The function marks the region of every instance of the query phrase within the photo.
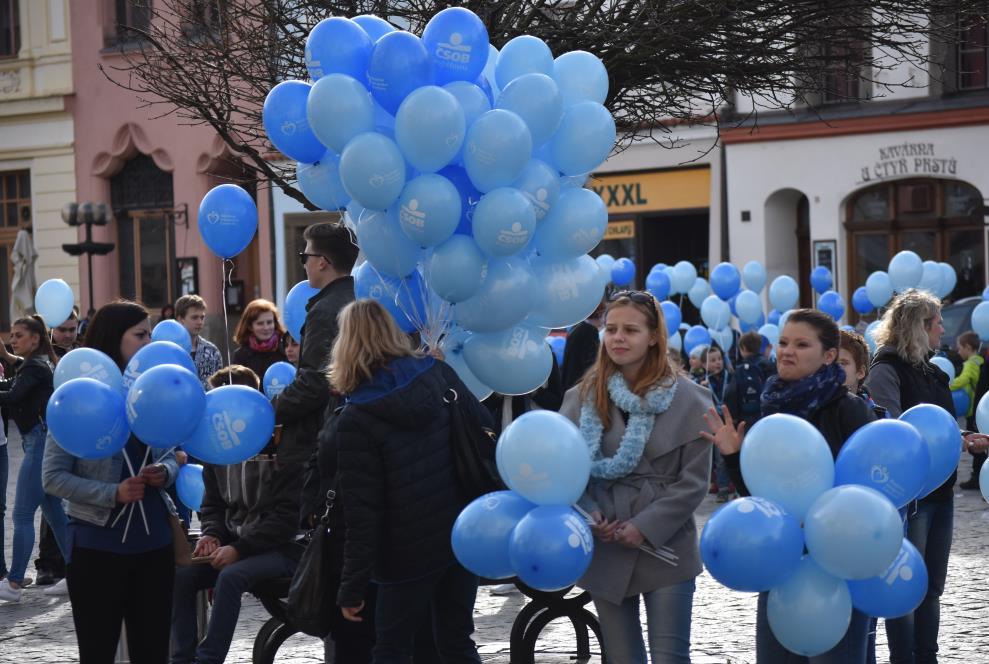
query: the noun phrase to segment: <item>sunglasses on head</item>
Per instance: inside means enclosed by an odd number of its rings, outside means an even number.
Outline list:
[[[659,313],[657,307],[655,298],[650,294],[644,291],[626,290],[618,291],[612,294],[609,301],[613,302],[622,298],[626,298],[635,303],[649,306],[655,315],[659,318]]]

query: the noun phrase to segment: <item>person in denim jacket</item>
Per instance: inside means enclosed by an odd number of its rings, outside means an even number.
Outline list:
[[[84,460],[68,454],[49,435],[42,472],[45,491],[66,501],[69,520],[67,580],[81,664],[101,664],[114,661],[122,620],[125,624],[131,661],[153,664],[167,663],[175,561],[169,515],[176,511],[165,490],[177,477],[178,467],[172,450],[148,448],[133,435],[123,450],[106,459]],[[90,321],[83,345],[107,353],[122,370],[133,355],[150,341],[150,318],[144,307],[133,302],[119,301],[103,306]],[[141,514],[134,505],[129,528],[123,511],[139,501],[147,517],[147,532]],[[124,454],[138,473],[132,477]]]

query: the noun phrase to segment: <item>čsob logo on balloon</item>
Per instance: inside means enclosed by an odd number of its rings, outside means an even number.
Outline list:
[[[462,43],[463,37],[458,33],[452,33],[448,42],[441,42],[438,46],[435,52],[436,57],[451,63],[451,68],[465,70],[471,58],[471,46]]]
[[[571,548],[581,548],[585,554],[590,555],[593,550],[593,543],[591,535],[583,521],[576,515],[572,514],[568,514],[564,520],[565,525],[571,532],[568,538],[568,543]]]
[[[246,424],[244,420],[238,419],[231,421],[229,417],[225,412],[212,414],[211,422],[218,441],[224,449],[231,449],[236,446],[240,446],[241,442],[238,434],[244,432],[246,428]]]

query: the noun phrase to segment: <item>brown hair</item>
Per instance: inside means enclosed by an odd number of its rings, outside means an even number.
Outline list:
[[[969,330],[959,335],[957,339],[957,344],[964,345],[973,350],[973,352],[977,352],[981,346],[981,340],[976,332]]]
[[[128,329],[137,325],[149,319],[149,313],[140,303],[124,300],[118,300],[102,306],[92,317],[86,329],[83,346],[100,350],[113,359],[122,371],[126,366],[120,351],[122,337]]]
[[[840,338],[838,325],[832,317],[820,311],[813,309],[798,309],[792,311],[786,319],[787,323],[798,322],[807,324],[815,330],[825,352],[839,347]]]
[[[706,371],[709,356],[712,351],[716,351],[722,355],[722,358],[724,358],[724,353],[720,346],[713,342],[710,346],[705,346],[701,353],[700,358],[702,365]]]
[[[850,354],[856,365],[857,369],[862,369],[868,372],[869,362],[869,352],[868,347],[863,337],[857,333],[845,330],[840,330],[840,349],[844,350]]]
[[[316,253],[321,255],[332,264],[337,273],[350,274],[358,255],[358,249],[356,241],[348,228],[341,222],[320,222],[307,227],[302,237],[311,244]]]
[[[339,333],[333,346],[327,376],[333,388],[343,394],[350,394],[363,383],[371,379],[375,371],[393,359],[421,355],[413,350],[409,337],[400,330],[391,315],[375,300],[365,299],[352,302],[342,309],[338,316]]]
[[[54,365],[59,361],[51,343],[50,334],[42,317],[36,313],[32,315],[20,318],[13,322],[12,327],[19,325],[26,328],[30,333],[37,334],[39,338],[39,346],[32,356],[46,356]]]
[[[753,355],[759,354],[762,348],[762,336],[756,331],[751,330],[740,336],[738,343],[740,350]]]
[[[279,317],[278,311],[275,305],[271,302],[265,299],[256,299],[247,304],[235,331],[233,338],[234,342],[241,346],[247,346],[252,335],[252,324],[264,313],[269,312],[273,314],[276,333],[282,336],[287,332]]]
[[[215,388],[230,384],[247,386],[253,389],[259,389],[260,385],[260,379],[253,370],[245,366],[237,364],[232,364],[213,373],[207,380],[211,388]]]
[[[185,318],[189,310],[193,308],[206,310],[207,306],[205,301],[201,296],[194,295],[184,295],[177,300],[174,307],[174,314],[176,318]]]

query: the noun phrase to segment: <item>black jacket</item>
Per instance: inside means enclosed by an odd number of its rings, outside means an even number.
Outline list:
[[[48,358],[36,355],[16,364],[14,376],[0,380],[0,405],[5,406],[22,434],[26,434],[40,423],[44,424],[48,402],[53,392],[53,367]]]
[[[232,363],[242,365],[252,369],[259,379],[263,380],[265,373],[269,367],[277,362],[287,362],[287,358],[284,353],[280,344],[273,352],[262,352],[253,350],[249,345],[238,347],[234,352],[232,358]],[[263,384],[261,388],[263,392]]]
[[[309,301],[300,341],[299,365],[294,379],[275,400],[276,423],[283,425],[278,457],[284,462],[305,463],[316,449],[317,438],[327,410],[335,407],[335,399],[331,401],[331,391],[325,372],[338,331],[337,316],[344,307],[355,299],[353,278],[348,276],[336,280],[325,287]]]
[[[428,358],[401,358],[378,370],[373,378],[352,393],[336,420],[336,440],[346,528],[343,569],[337,602],[340,606],[355,607],[363,600],[369,579],[389,584],[416,579],[455,563],[450,542],[453,523],[467,502],[461,497],[455,478],[452,453],[449,407],[442,399],[449,386],[457,391],[461,403],[481,422],[489,424],[486,412],[447,364]]]
[[[568,335],[564,351],[564,357],[561,372],[563,394],[580,381],[586,372],[594,363],[597,357],[600,341],[599,331],[595,326],[585,320],[576,325]]]

